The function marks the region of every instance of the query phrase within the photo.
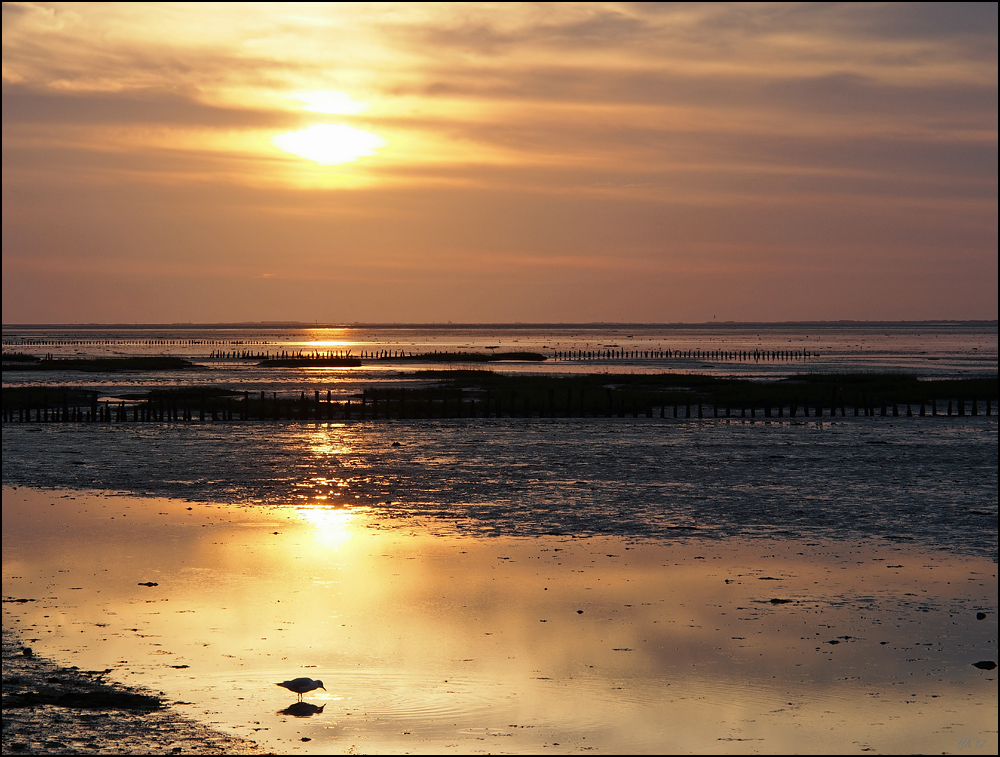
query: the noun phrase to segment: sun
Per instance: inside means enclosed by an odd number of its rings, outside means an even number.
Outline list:
[[[302,109],[307,111],[321,113],[354,115],[364,112],[370,107],[368,103],[356,101],[345,92],[330,90],[311,90],[313,91],[298,92],[287,96],[303,103]]]
[[[372,132],[342,124],[318,124],[299,131],[284,133],[274,137],[270,140],[278,149],[313,161],[321,165],[336,165],[352,162],[361,158],[375,155],[387,142],[384,138]]]

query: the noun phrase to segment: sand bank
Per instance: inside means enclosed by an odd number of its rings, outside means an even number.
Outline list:
[[[997,675],[971,664],[996,657],[997,570],[994,562],[872,540],[859,543],[796,539],[639,540],[608,537],[465,538],[430,521],[380,519],[364,509],[322,504],[265,508],[4,488],[3,583],[6,602],[4,622],[16,624],[24,643],[61,663],[110,672],[108,678],[164,692],[186,715],[280,753],[597,752],[795,753],[939,751],[978,753],[996,751]],[[323,680],[326,688],[307,695],[307,708],[292,708],[295,698],[273,684],[299,675]]]

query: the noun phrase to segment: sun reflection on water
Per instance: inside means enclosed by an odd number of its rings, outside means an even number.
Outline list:
[[[310,525],[314,529],[313,534],[317,546],[329,549],[336,550],[350,540],[352,536],[351,522],[358,513],[352,509],[321,505],[296,508],[296,514],[299,519]]]
[[[319,458],[327,458],[332,456],[350,454],[353,450],[345,444],[345,438],[348,427],[344,424],[331,424],[326,427],[315,429],[305,441],[305,446],[310,454]],[[330,483],[335,480],[317,477],[312,479],[316,484]]]
[[[303,343],[306,348],[350,348],[356,346],[355,342],[351,340],[343,340],[328,339],[324,340],[311,340]]]

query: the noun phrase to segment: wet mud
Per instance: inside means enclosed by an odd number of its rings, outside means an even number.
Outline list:
[[[2,689],[3,723],[2,754],[75,754],[88,752],[102,754],[263,754],[253,742],[215,731],[172,710],[164,699],[152,693],[127,688],[105,680],[105,673],[61,667],[46,658],[37,656],[9,628],[4,628]]]

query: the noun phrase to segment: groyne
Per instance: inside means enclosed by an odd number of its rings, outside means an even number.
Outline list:
[[[279,392],[237,390],[215,387],[183,387],[154,389],[115,398],[103,397],[95,390],[40,386],[7,388],[3,393],[3,421],[13,423],[147,423],[257,421],[335,421],[424,418],[548,417],[768,418],[925,417],[958,418],[994,414],[998,397],[997,378],[919,381],[910,376],[868,374],[852,375],[806,375],[771,383],[688,375],[592,375],[568,377],[506,376],[484,371],[426,372],[425,378],[437,382],[419,389],[376,385],[345,397],[338,387]]]

